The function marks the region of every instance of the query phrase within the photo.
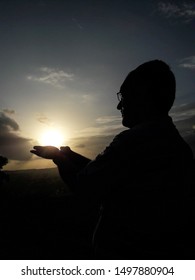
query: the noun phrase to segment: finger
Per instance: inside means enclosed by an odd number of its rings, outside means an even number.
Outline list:
[[[60,149],[62,152],[67,152],[71,151],[70,147],[68,146],[61,146]]]
[[[42,146],[34,146],[33,149],[39,151],[43,150],[44,147]]]
[[[38,155],[38,152],[34,150],[30,150],[31,153]]]
[[[41,146],[42,148],[52,150],[58,150],[58,148],[54,146]]]
[[[41,157],[46,159],[50,159],[53,158],[49,155],[43,150],[39,151],[41,150],[31,150],[30,152],[34,154],[39,157]]]

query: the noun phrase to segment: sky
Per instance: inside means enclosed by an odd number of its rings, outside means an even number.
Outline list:
[[[141,64],[149,60],[160,59],[169,64],[176,77],[177,85],[177,93],[174,106],[170,113],[178,129],[195,152],[195,5],[194,1],[122,0],[92,0],[88,1],[72,0],[0,0],[0,60],[1,64],[0,73],[0,155],[8,157],[9,161],[5,169],[21,169],[55,167],[52,161],[40,159],[29,152],[34,145],[50,145],[55,135],[56,146],[68,145],[75,151],[88,157],[93,158],[106,147],[116,134],[125,129],[121,124],[121,114],[116,108],[118,103],[116,95],[123,81],[129,72]]]

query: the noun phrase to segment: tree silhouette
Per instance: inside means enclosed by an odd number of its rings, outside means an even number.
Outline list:
[[[8,163],[8,159],[6,157],[2,156],[0,156],[0,169],[3,169],[3,166],[7,164]]]
[[[8,183],[9,179],[9,175],[7,174],[3,171],[2,171],[4,164],[5,166],[8,162],[8,159],[5,157],[0,155],[0,186],[2,185],[4,181],[7,181]]]

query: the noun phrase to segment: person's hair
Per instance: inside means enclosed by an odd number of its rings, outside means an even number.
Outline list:
[[[168,112],[171,108],[173,104],[175,98],[176,86],[176,82],[175,77],[169,66],[164,62],[160,60],[154,60],[143,63],[134,70],[129,73],[121,87],[121,91],[124,91],[126,96],[130,95],[131,97],[132,88],[140,88],[142,89],[135,92],[139,94],[138,98],[144,98],[147,102],[154,110],[158,110],[159,113]]]

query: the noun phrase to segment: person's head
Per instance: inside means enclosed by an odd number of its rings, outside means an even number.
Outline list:
[[[119,99],[119,103],[116,109],[121,110],[123,119],[122,124],[127,127],[132,127],[135,125],[145,121],[155,119],[155,118],[167,115],[173,104],[175,98],[176,84],[175,77],[169,66],[164,62],[160,60],[153,60],[140,65],[134,70],[130,72],[122,84],[120,88],[120,92],[118,95]]]

